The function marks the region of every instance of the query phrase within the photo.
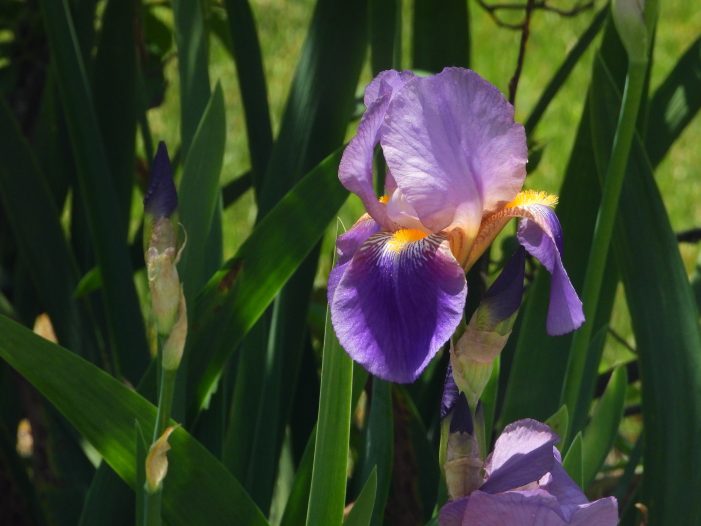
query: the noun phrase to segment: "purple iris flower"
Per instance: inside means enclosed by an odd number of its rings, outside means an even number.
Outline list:
[[[531,419],[523,419],[508,425],[497,440],[493,452],[487,459],[483,467],[484,481],[478,489],[445,505],[440,511],[439,526],[565,526],[614,526],[618,523],[617,502],[613,496],[590,502],[574,481],[568,475],[562,465],[560,455],[555,445],[560,438],[546,425]]]
[[[511,218],[522,217],[517,238],[528,252],[540,260],[553,276],[547,325],[550,334],[562,334],[573,330],[584,322],[581,303],[561,263],[561,227],[551,207],[557,202],[553,195],[520,191],[526,174],[527,148],[524,127],[514,122],[513,109],[498,90],[472,71],[459,68],[447,68],[435,76],[420,78],[411,73],[391,70],[380,73],[365,89],[366,111],[340,162],[339,177],[344,186],[359,196],[368,212],[337,241],[337,265],[329,276],[328,296],[333,324],[339,341],[351,357],[374,375],[390,381],[405,383],[414,381],[455,330],[462,319],[467,292],[465,271],[470,268]],[[373,189],[373,152],[379,143],[387,165],[385,192],[379,199]]]

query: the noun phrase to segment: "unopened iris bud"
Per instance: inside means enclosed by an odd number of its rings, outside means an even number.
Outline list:
[[[451,363],[454,373],[455,381],[461,392],[465,394],[467,401],[471,407],[475,407],[491,375],[494,361],[508,341],[522,299],[525,261],[525,251],[521,248],[511,258],[500,275],[486,293],[482,301],[473,315],[464,332],[451,350]]]
[[[452,500],[468,495],[473,491],[481,486],[484,481],[483,468],[483,461],[481,457],[479,444],[474,432],[474,428],[468,405],[464,395],[459,392],[454,380],[450,365],[447,371],[441,406],[441,430],[440,463],[444,471],[447,489]]]
[[[181,288],[178,314],[178,318],[176,322],[173,326],[167,338],[162,351],[162,366],[164,370],[172,371],[178,369],[183,353],[188,330],[187,317],[187,312],[185,298]]]
[[[149,187],[144,200],[145,214],[144,239],[145,247],[145,260],[154,316],[159,334],[168,335],[177,321],[180,306],[181,286],[176,266],[179,258],[179,252],[177,246],[177,218],[175,213],[177,208],[177,194],[173,179],[172,169],[165,144],[161,141],[155,158]]]
[[[628,55],[630,62],[646,63],[648,59],[648,33],[644,14],[645,4],[645,0],[612,0],[612,13],[615,26]]]
[[[145,462],[146,481],[145,486],[147,491],[152,494],[160,491],[168,470],[168,464],[167,453],[171,448],[168,439],[177,426],[169,426],[164,432],[159,439],[154,442],[151,446]]]

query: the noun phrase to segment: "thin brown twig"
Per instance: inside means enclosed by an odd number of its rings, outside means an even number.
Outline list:
[[[500,3],[488,3],[484,0],[477,0],[478,5],[483,8],[498,26],[514,30],[522,30],[525,24],[525,20],[520,22],[507,22],[501,19],[498,15],[498,11],[505,11],[526,10],[529,3],[512,3],[508,2]],[[550,5],[547,0],[540,0],[533,2],[532,10],[540,10],[555,13],[563,17],[573,17],[584,11],[588,10],[594,6],[594,0],[589,0],[578,3],[574,6],[568,9],[558,7]]]
[[[509,83],[509,102],[513,105],[515,105],[516,94],[519,80],[522,72],[525,55],[526,45],[529,37],[531,16],[535,5],[535,0],[528,0],[526,6],[525,16],[523,24],[518,58],[515,72]]]

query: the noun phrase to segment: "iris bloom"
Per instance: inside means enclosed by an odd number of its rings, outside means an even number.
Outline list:
[[[484,481],[480,487],[468,495],[448,503],[440,511],[439,526],[466,526],[470,525],[493,526],[511,525],[528,526],[614,526],[618,523],[617,502],[613,496],[590,502],[562,466],[559,451],[554,447],[559,438],[548,426],[534,420],[524,419],[507,426],[497,440],[493,452],[487,459],[483,468]]]
[[[541,261],[553,276],[547,325],[550,334],[561,334],[574,330],[584,321],[581,304],[561,262],[561,232],[559,223],[551,208],[557,199],[544,193],[520,192],[526,175],[527,149],[524,127],[514,122],[513,108],[496,88],[468,69],[448,68],[435,76],[420,78],[409,72],[384,71],[367,86],[364,99],[366,109],[356,134],[344,152],[338,174],[343,185],[359,196],[368,212],[337,240],[337,264],[329,278],[328,293],[333,325],[340,342],[350,356],[377,377],[396,382],[413,382],[457,328],[462,318],[467,292],[465,274],[510,219],[522,217],[517,237],[526,250]],[[379,143],[387,165],[384,195],[377,197],[373,188],[373,152]]]

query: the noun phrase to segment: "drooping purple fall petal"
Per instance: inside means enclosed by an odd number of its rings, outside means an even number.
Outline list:
[[[531,216],[520,220],[517,237],[519,241],[531,255],[538,259],[552,275],[549,306],[546,327],[549,334],[554,335],[561,335],[577,329],[584,321],[582,303],[573,287],[562,262],[561,256],[562,246],[562,230],[558,219],[555,213],[551,208],[541,205],[530,205]]]
[[[388,165],[398,185],[424,225],[434,233],[453,226],[461,226],[469,237],[476,235],[483,213],[511,200],[520,190],[524,180],[527,151],[524,128],[513,121],[513,109],[497,89],[469,69],[447,68],[435,76],[415,79],[405,85],[393,98],[388,108],[380,142]]]
[[[467,289],[464,273],[452,255],[446,241],[439,235],[428,236],[418,231],[401,230],[395,233],[381,232],[370,237],[354,255],[337,284],[331,300],[332,322],[340,343],[352,358],[373,374],[383,379],[401,383],[413,382],[453,332],[462,318]]]
[[[367,108],[362,118],[355,135],[344,151],[339,168],[339,179],[346,188],[360,197],[368,213],[387,230],[392,226],[387,217],[384,204],[379,202],[373,184],[373,161],[374,149],[381,137],[381,129],[387,109],[395,93],[409,80],[414,77],[412,73],[389,70],[379,74],[366,89],[365,102]]]
[[[369,237],[379,232],[380,228],[378,224],[369,216],[365,215],[358,220],[348,231],[337,237],[336,244],[336,258],[335,265],[330,272],[327,287],[327,301],[331,306],[336,287],[351,260],[351,259],[356,252]]]

